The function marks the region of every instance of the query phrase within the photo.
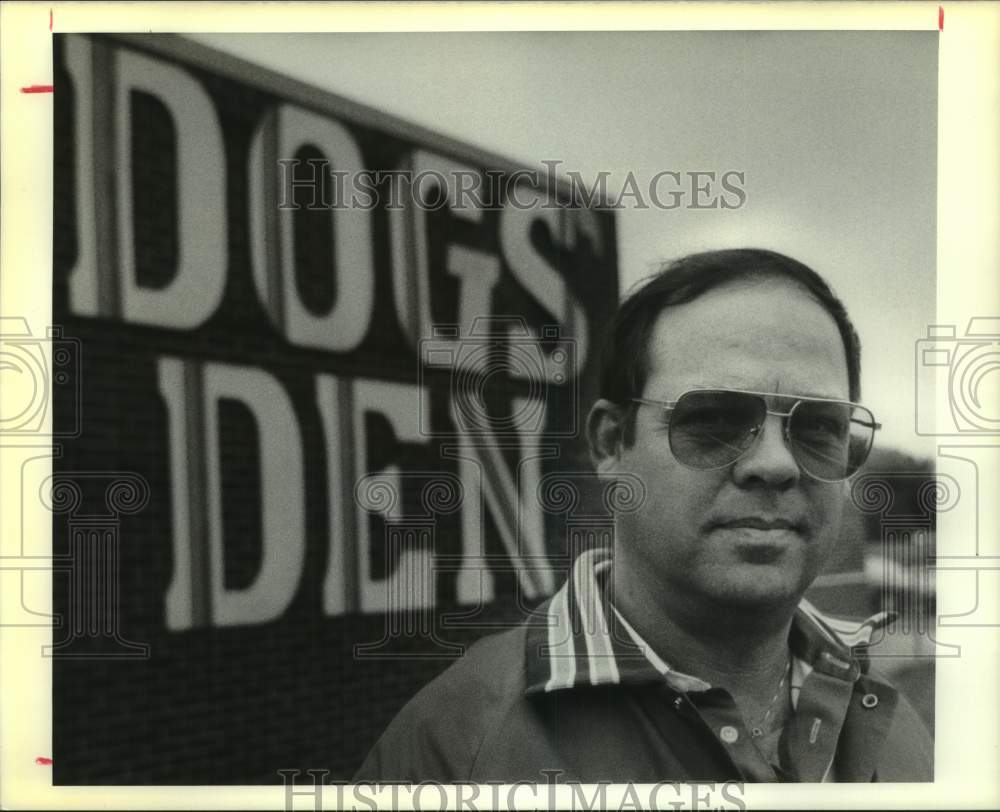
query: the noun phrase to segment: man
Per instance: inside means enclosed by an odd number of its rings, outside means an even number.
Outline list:
[[[640,509],[617,516],[613,551],[592,550],[578,557],[567,582],[525,625],[482,640],[407,705],[375,746],[355,780],[408,781],[583,781],[933,781],[932,741],[911,705],[872,666],[863,646],[887,619],[879,615],[859,627],[823,615],[802,598],[838,539],[848,479],[866,459],[878,423],[860,405],[860,346],[843,306],[817,274],[792,258],[762,250],[731,250],[692,255],[672,264],[624,301],[610,326],[599,399],[588,416],[587,429],[594,466],[602,480],[639,482],[645,497]]]

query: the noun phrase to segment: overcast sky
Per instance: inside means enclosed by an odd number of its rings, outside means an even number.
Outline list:
[[[193,39],[533,167],[543,160],[557,160],[589,179],[610,171],[609,189],[616,193],[630,171],[645,193],[651,178],[661,171],[745,172],[746,205],[736,210],[649,209],[625,208],[617,213],[620,274],[624,289],[654,269],[658,262],[695,250],[748,245],[772,248],[802,259],[828,278],[847,305],[863,341],[863,397],[885,426],[880,442],[931,457],[935,446],[914,433],[914,344],[935,320],[937,32],[787,32],[569,32],[191,35]]]

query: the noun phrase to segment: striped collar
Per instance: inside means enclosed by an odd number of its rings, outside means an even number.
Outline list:
[[[677,692],[702,691],[712,688],[704,680],[674,670],[658,656],[609,601],[599,576],[611,568],[610,552],[602,547],[585,552],[578,557],[565,584],[546,602],[539,607],[528,622],[525,655],[527,694],[548,693],[574,687],[665,682]],[[798,605],[789,640],[800,681],[813,669],[850,681],[856,680],[861,672],[861,664],[852,653],[852,647],[868,645],[873,632],[894,619],[889,613],[881,612],[859,625],[827,616],[804,599]]]

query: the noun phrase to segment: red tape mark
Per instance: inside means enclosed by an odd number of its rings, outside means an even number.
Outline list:
[[[50,14],[49,27],[50,31],[52,31],[53,25],[53,13],[51,7],[50,9]]]
[[[21,93],[50,93],[54,91],[54,85],[29,85],[31,86],[21,87]]]
[[[46,766],[52,765],[53,763],[52,759],[44,757],[38,757],[34,760],[37,765]]]
[[[938,13],[938,25],[939,31],[943,31],[944,25],[944,12],[943,7],[939,6]]]

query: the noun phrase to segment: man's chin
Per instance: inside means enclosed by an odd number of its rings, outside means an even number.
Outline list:
[[[800,578],[784,569],[766,564],[749,564],[739,567],[718,585],[721,589],[715,589],[717,599],[723,603],[744,608],[755,607],[760,608],[793,606],[798,603],[808,585]]]

